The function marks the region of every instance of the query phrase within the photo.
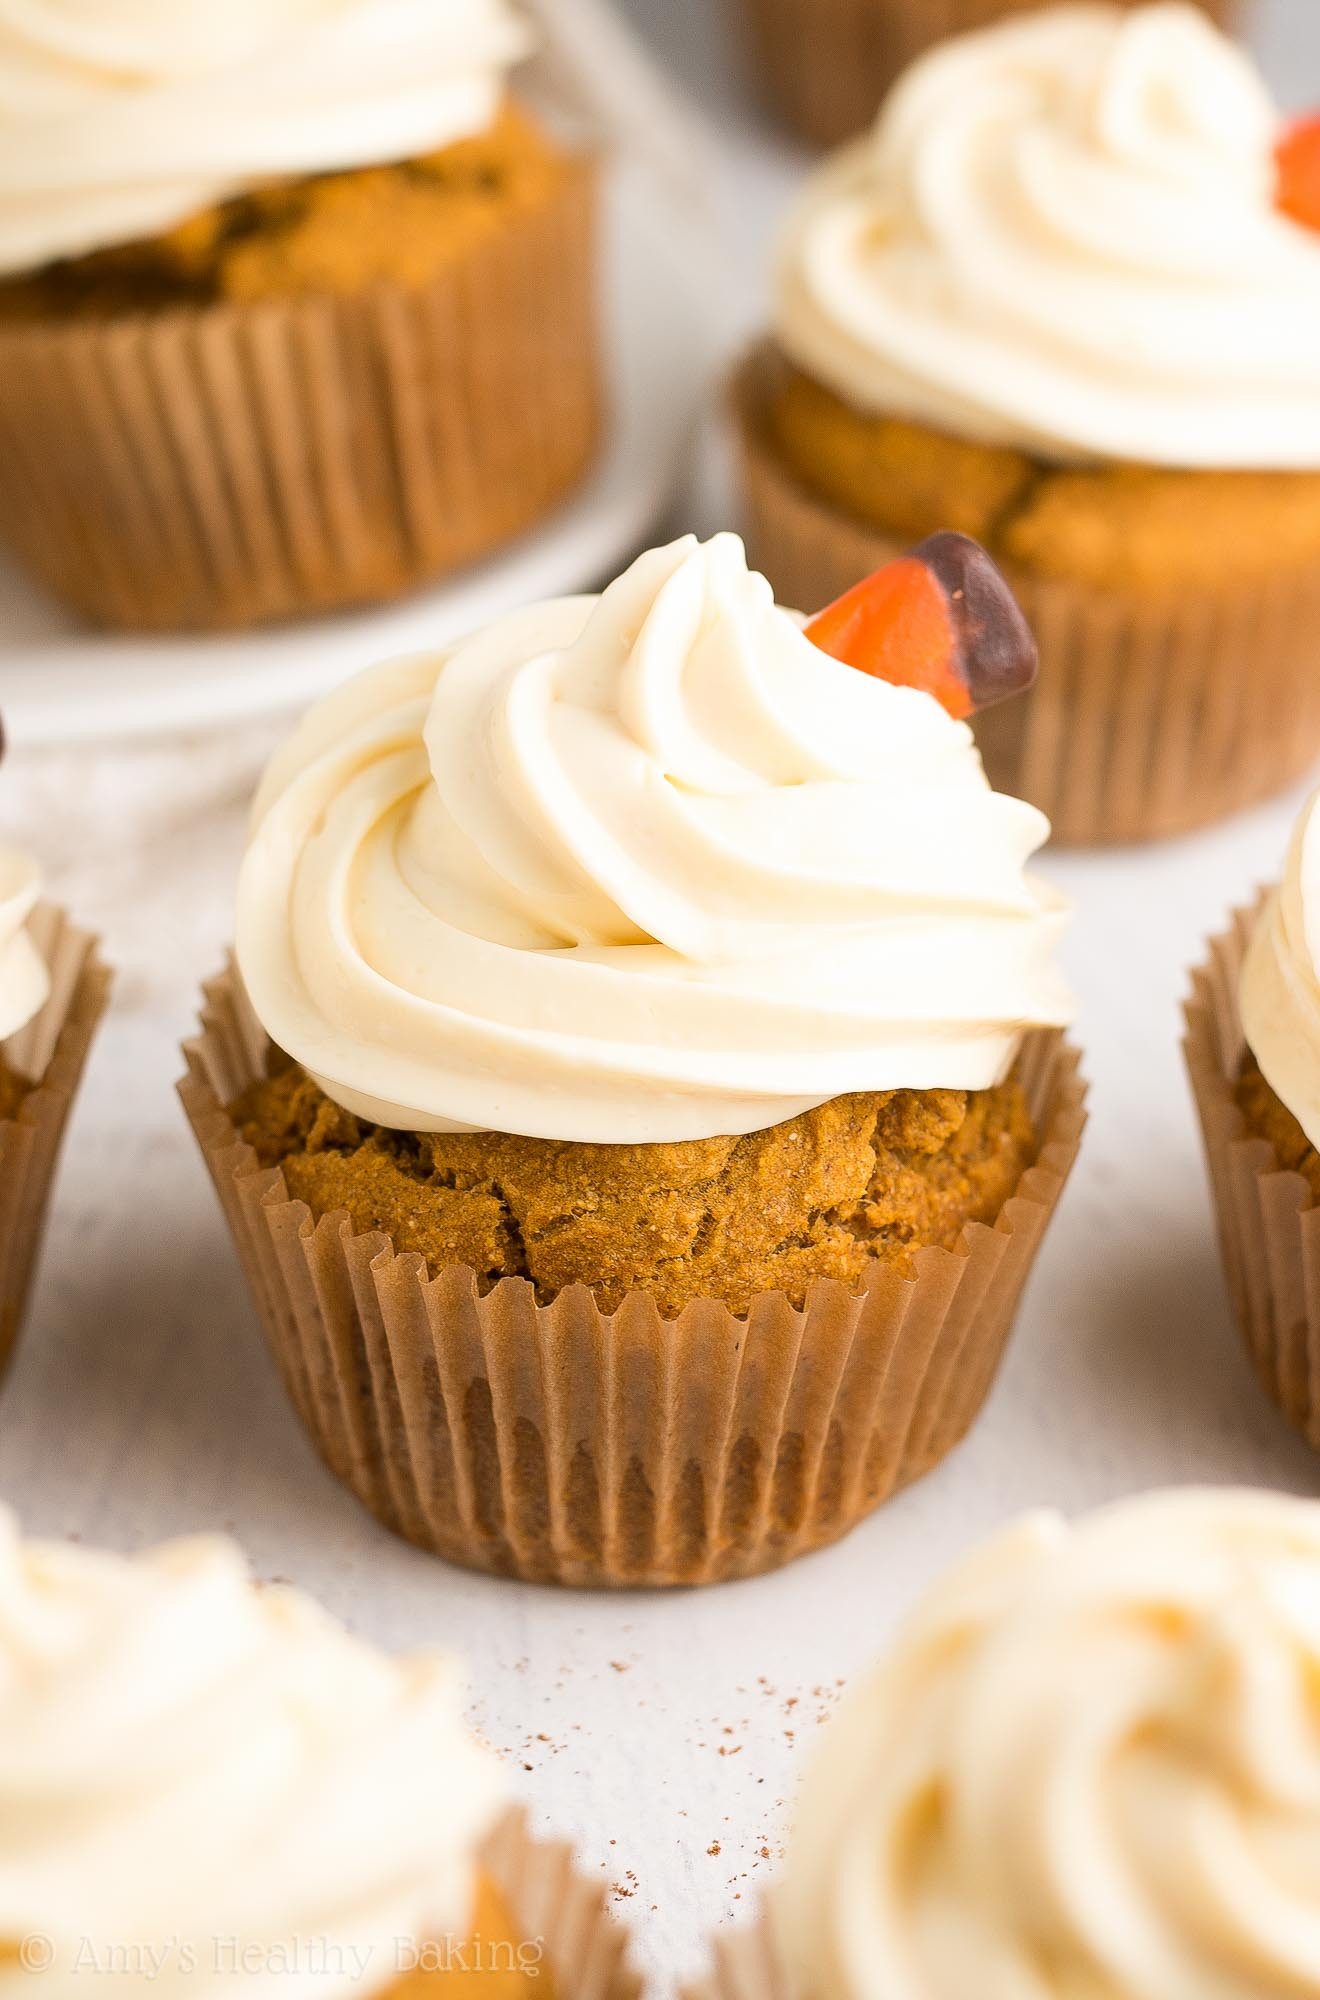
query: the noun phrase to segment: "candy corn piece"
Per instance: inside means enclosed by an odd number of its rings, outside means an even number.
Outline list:
[[[932,695],[958,720],[1031,687],[1039,665],[1035,641],[1003,575],[980,544],[963,535],[943,531],[871,575],[817,615],[806,627],[806,636],[822,650],[857,669],[900,686],[914,687]]]
[[[1320,232],[1320,114],[1314,114],[1291,125],[1285,133],[1276,150],[1277,176],[1276,205],[1294,220]]]

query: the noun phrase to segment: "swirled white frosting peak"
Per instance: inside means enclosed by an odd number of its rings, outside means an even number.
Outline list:
[[[1310,799],[1293,832],[1283,882],[1269,897],[1256,924],[1243,967],[1240,991],[1240,1010],[1246,1039],[1268,1084],[1296,1118],[1313,1145],[1320,1146],[1320,796]]]
[[[159,233],[217,201],[269,180],[407,158],[485,129],[496,111],[508,69],[526,50],[528,36],[511,0],[0,0],[0,273],[12,273]]]
[[[21,850],[0,844],[0,1043],[26,1025],[44,1005],[50,990],[49,974],[26,926],[39,894],[40,878],[34,859]]]
[[[1026,1026],[1063,1021],[1070,1008],[1052,959],[1063,906],[1023,872],[1049,828],[1035,808],[991,792],[969,732],[927,695],[871,679],[814,648],[728,534],[703,545],[689,538],[645,555],[600,598],[555,601],[506,618],[447,654],[368,672],[316,707],[265,776],[240,880],[236,951],[260,1022],[341,1104],[382,1124],[416,1130],[477,1129],[600,1143],[684,1140],[762,1129],[843,1092],[904,1087],[989,1087],[1007,1071]]]
[[[455,1671],[437,1654],[393,1660],[349,1635],[308,1599],[286,1588],[254,1588],[238,1549],[222,1539],[183,1540],[132,1560],[55,1543],[21,1542],[12,1516],[0,1509],[0,1993],[37,1990],[22,1962],[24,1938],[43,1948],[41,1991],[53,2000],[108,1986],[209,2000],[241,1983],[292,1996],[374,1992],[398,1978],[400,1945],[465,1936],[471,1913],[475,1850],[501,1800],[499,1768],[465,1733]]]
[[[1320,1992],[1320,1504],[1264,1493],[1191,1489],[1130,1500],[1069,1528],[1057,1516],[1030,1517],[1000,1536],[935,1591],[900,1639],[889,1663],[841,1709],[807,1784],[775,1916],[797,1995],[816,2000],[1303,2000]]]
[[[1035,12],[942,44],[914,65],[887,101],[874,133],[822,168],[792,216],[779,262],[777,335],[792,360],[853,405],[1056,460],[1121,459],[1187,467],[1320,468],[1320,235],[1284,217],[1273,204],[1279,117],[1247,53],[1224,37],[1197,7],[1177,0],[1130,10],[1084,3]]]

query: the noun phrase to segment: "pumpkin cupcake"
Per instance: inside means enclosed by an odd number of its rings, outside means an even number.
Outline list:
[[[533,1844],[507,1807],[500,1765],[465,1729],[456,1665],[438,1652],[392,1659],[352,1636],[293,1588],[254,1586],[239,1549],[219,1537],[178,1541],[134,1558],[20,1537],[12,1516],[0,1509],[0,1798],[4,1806],[1,1988],[56,1995],[156,1987],[168,1994],[278,1993],[448,2000],[515,2000],[535,1992],[553,1999],[634,2000],[638,1984],[624,1963],[625,1935],[609,1923],[600,1893],[574,1875],[566,1850]]]
[[[1258,801],[1298,778],[1320,754],[1320,681],[1311,668],[1320,640],[1320,123],[1288,134],[1250,60],[1190,5],[1079,5],[1035,13],[944,45],[915,65],[889,99],[873,134],[823,167],[800,200],[780,247],[774,334],[744,364],[735,393],[749,548],[786,601],[819,602],[934,527],[956,527],[984,542],[1004,567],[1041,644],[1042,676],[1030,700],[986,718],[979,737],[993,782],[1042,806],[1060,839],[1087,843],[1176,833]]]
[[[389,1525],[458,1562],[568,1583],[683,1583],[754,1572],[838,1535],[960,1439],[985,1395],[1033,1254],[1075,1152],[1081,1119],[1074,1060],[1058,1041],[1070,1005],[1052,961],[1064,907],[1023,869],[1049,829],[1034,809],[990,792],[961,712],[1029,670],[1030,639],[984,555],[944,537],[801,630],[728,536],[651,551],[599,599],[565,599],[510,616],[445,655],[376,668],[316,706],[262,783],[238,892],[237,968],[212,986],[184,1092],[290,1391],[329,1463]]]
[[[1052,1513],[1030,1516],[1002,1531],[933,1590],[901,1633],[888,1659],[840,1708],[807,1775],[782,1875],[763,1926],[725,1939],[718,1976],[688,2000],[970,2000],[1146,2000],[1183,1995],[1283,2000],[1320,1990],[1320,1725],[1314,1691],[1320,1660],[1320,1504],[1267,1492],[1188,1489],[1125,1500],[1071,1526]]]
[[[934,43],[1045,4],[1043,0],[741,0],[749,47],[765,98],[784,122],[811,146],[832,146],[854,137],[872,122],[878,102],[903,71]],[[1223,27],[1234,27],[1242,10],[1237,0],[1198,0],[1208,14]],[[1141,0],[1119,0],[1126,6],[1141,4]]]
[[[1271,1397],[1310,1443],[1320,1448],[1320,1129],[1320,799],[1311,799],[1294,830],[1282,883],[1250,909],[1236,911],[1226,932],[1211,941],[1207,963],[1195,973],[1187,1017],[1186,1055],[1204,1137],[1225,1266],[1237,1318],[1256,1372]]]
[[[43,583],[95,623],[160,630],[229,627],[391,597],[489,551],[545,515],[586,469],[598,432],[592,161],[561,146],[508,92],[508,75],[530,44],[511,0],[282,0],[235,10],[190,0],[145,15],[116,2],[72,24],[48,6],[0,29],[7,112],[0,152],[0,534]]]
[[[0,840],[0,1373],[8,1365],[21,1325],[43,1235],[63,1135],[89,1050],[108,998],[110,976],[99,957],[95,938],[74,926],[62,910],[40,902],[40,871],[32,855]]]

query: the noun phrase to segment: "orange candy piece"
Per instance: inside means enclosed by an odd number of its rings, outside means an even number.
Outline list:
[[[982,709],[1032,686],[1038,665],[1035,643],[1006,580],[985,550],[966,536],[941,532],[871,575],[817,615],[806,627],[806,637],[831,656],[877,678],[932,694],[953,718],[963,721]]]
[[[1320,231],[1320,113],[1291,124],[1276,149],[1278,176],[1276,204],[1288,217],[1314,230]]]
[[[806,636],[824,652],[875,677],[933,694],[957,720],[972,713],[971,693],[957,672],[958,649],[949,604],[943,589],[927,566],[910,554],[877,571],[820,613],[806,628]]]

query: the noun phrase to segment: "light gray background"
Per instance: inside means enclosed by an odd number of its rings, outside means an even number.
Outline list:
[[[715,0],[619,0],[622,9],[697,98],[737,121],[729,135],[742,138],[737,125],[754,126],[760,122],[742,76],[735,29],[728,8]],[[1257,0],[1249,31],[1269,78],[1285,105],[1310,107],[1320,69],[1320,0]]]

